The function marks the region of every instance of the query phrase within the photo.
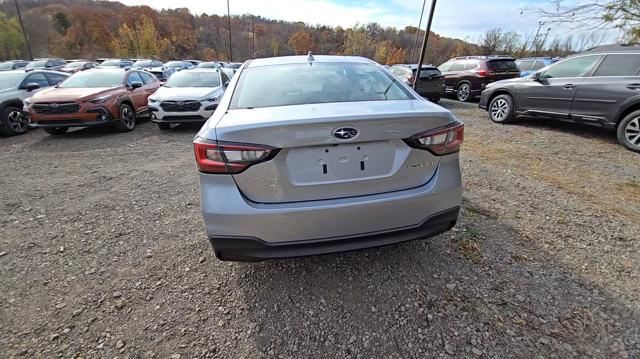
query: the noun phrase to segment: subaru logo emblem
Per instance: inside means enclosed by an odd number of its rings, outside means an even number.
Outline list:
[[[344,140],[351,139],[357,136],[358,135],[358,131],[354,128],[350,127],[342,127],[333,131],[333,136],[339,139]]]
[[[51,106],[49,107],[53,108],[57,108],[60,106],[56,103],[53,103],[49,105]]]

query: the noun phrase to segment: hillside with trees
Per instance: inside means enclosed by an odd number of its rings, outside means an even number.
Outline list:
[[[410,25],[402,29],[383,27],[377,23],[359,24],[346,28],[274,20],[248,14],[231,17],[231,28],[226,16],[193,14],[185,8],[159,11],[147,6],[129,7],[117,2],[82,0],[20,0],[26,33],[30,39],[34,57],[90,58],[109,57],[174,59],[195,58],[206,60],[241,61],[254,57],[261,57],[304,54],[310,50],[320,54],[336,54],[366,56],[382,64],[417,62],[419,49],[414,49],[417,34],[419,48],[424,32]],[[431,34],[425,63],[439,64],[454,56],[497,53],[525,56],[531,53],[559,56],[572,52],[572,42],[549,41],[550,46],[538,39],[526,42],[516,33],[494,29],[488,31],[483,37],[472,42]],[[28,58],[13,1],[0,2],[0,59]]]

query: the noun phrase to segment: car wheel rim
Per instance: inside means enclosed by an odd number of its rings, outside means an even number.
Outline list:
[[[122,120],[126,127],[128,128],[132,128],[135,124],[135,117],[134,117],[132,112],[128,107],[124,107],[122,111]]]
[[[22,112],[18,111],[11,111],[7,117],[7,123],[10,128],[17,133],[22,133],[26,131],[27,127],[27,122],[26,118]]]
[[[502,121],[506,118],[508,113],[509,113],[509,105],[506,100],[502,99],[498,99],[492,103],[490,111],[491,111],[491,115],[494,120],[498,121]]]
[[[467,99],[469,95],[470,90],[468,85],[461,85],[458,90],[458,98],[463,101]]]
[[[626,125],[625,132],[625,136],[627,140],[630,143],[636,146],[640,146],[640,117],[632,120]]]

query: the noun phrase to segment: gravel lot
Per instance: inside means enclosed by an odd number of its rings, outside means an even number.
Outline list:
[[[466,189],[461,219],[454,231],[429,240],[337,255],[254,263],[229,263],[217,261],[207,243],[199,210],[199,189],[191,145],[196,128],[179,128],[166,134],[152,124],[144,121],[134,132],[122,134],[103,129],[80,130],[55,139],[38,130],[19,137],[0,139],[0,357],[175,358],[348,358],[538,358],[558,357],[640,358],[640,155],[624,150],[609,132],[539,120],[524,120],[512,125],[493,125],[476,105],[442,101],[466,122],[466,142],[461,156]]]

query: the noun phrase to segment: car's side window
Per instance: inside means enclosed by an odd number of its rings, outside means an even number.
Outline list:
[[[445,72],[450,71],[450,69],[453,63],[453,61],[448,61],[442,64],[437,68],[439,68],[441,72]]]
[[[154,82],[156,82],[155,81],[152,76],[146,73],[142,72],[139,73],[141,77],[144,82],[144,84],[150,84]]]
[[[48,80],[48,81],[51,86],[54,86],[60,83],[66,79],[67,78],[66,76],[54,73],[46,73],[45,75]]]
[[[127,85],[131,87],[134,82],[138,82],[144,84],[144,83],[138,72],[131,72],[128,77],[127,81]]]
[[[516,64],[521,71],[529,71],[533,69],[534,67],[533,65],[534,61],[532,60],[523,60]]]
[[[611,54],[606,56],[594,74],[594,76],[637,76],[640,69],[640,55],[636,54]]]
[[[48,87],[50,86],[48,81],[44,75],[43,73],[35,73],[26,77],[20,87],[25,89],[27,85],[31,83],[34,83],[38,84],[41,88]]]
[[[465,61],[463,60],[457,60],[455,61],[454,61],[449,71],[463,71],[465,67]]]
[[[467,60],[465,66],[465,71],[466,71],[478,68],[480,66],[477,60]]]
[[[532,70],[539,70],[546,66],[544,61],[542,60],[535,60],[535,61],[532,67]]]
[[[551,78],[562,78],[583,77],[589,74],[589,73],[601,57],[600,55],[593,55],[589,56],[583,56],[566,60],[551,67],[544,72],[541,77],[546,79]]]

